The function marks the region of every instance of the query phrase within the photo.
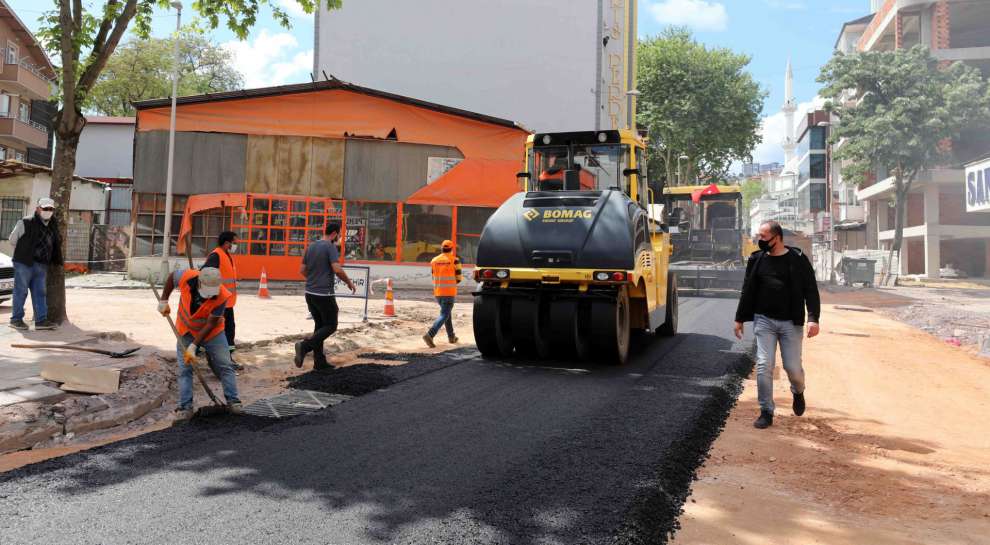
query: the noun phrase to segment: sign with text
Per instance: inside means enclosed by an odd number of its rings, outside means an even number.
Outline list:
[[[367,299],[369,291],[370,275],[370,267],[365,266],[345,265],[343,268],[348,277],[354,282],[356,289],[355,293],[351,294],[350,290],[345,283],[335,276],[334,292],[337,297],[350,297]]]
[[[990,159],[988,159],[968,166],[965,171],[966,185],[965,191],[966,195],[966,206],[967,212],[990,211]]]
[[[636,24],[636,0],[605,0],[599,3],[601,9],[600,18],[602,22],[602,45],[600,63],[600,81],[598,82],[599,116],[597,125],[599,130],[615,130],[634,127],[633,118],[635,111],[635,98],[626,94],[635,87],[635,68],[636,64],[634,42],[636,38]]]

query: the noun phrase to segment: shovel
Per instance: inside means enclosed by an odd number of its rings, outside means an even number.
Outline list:
[[[55,349],[76,350],[83,351],[105,355],[111,358],[125,358],[131,356],[141,348],[139,347],[132,348],[119,352],[115,352],[101,349],[61,344],[45,344],[11,344],[11,347],[18,348],[32,348]]]

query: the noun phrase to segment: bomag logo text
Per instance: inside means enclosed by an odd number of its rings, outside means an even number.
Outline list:
[[[590,219],[594,216],[591,210],[558,209],[557,209],[543,211],[543,220],[552,219],[574,219],[579,218]]]
[[[529,221],[531,221],[539,216],[539,212],[533,209],[528,209],[527,211],[523,213],[524,218]]]

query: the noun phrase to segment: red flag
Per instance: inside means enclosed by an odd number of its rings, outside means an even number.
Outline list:
[[[720,191],[717,185],[713,183],[708,186],[708,187],[694,191],[691,194],[692,201],[695,203],[699,203],[702,196],[707,195],[712,195],[719,194]]]

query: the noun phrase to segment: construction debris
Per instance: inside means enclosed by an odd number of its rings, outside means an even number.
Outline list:
[[[73,364],[57,362],[46,362],[41,364],[41,377],[52,382],[62,383],[61,389],[66,391],[97,394],[107,394],[117,392],[119,388],[120,376],[120,369],[98,368],[84,368]]]

